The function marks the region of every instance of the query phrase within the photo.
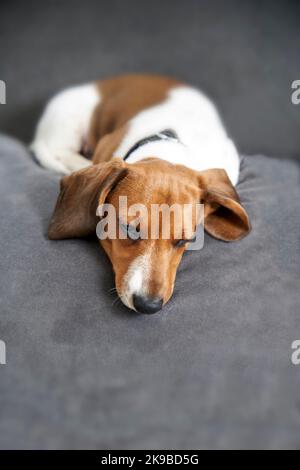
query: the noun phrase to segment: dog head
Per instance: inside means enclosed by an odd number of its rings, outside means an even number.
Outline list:
[[[250,231],[250,224],[246,211],[240,204],[238,196],[225,171],[220,169],[197,172],[180,165],[175,165],[156,158],[148,158],[129,165],[120,159],[114,159],[109,162],[98,164],[76,172],[62,179],[60,192],[49,228],[48,234],[50,239],[81,237],[94,233],[100,218],[96,208],[109,206],[115,209],[112,213],[107,215],[106,223],[114,227],[114,237],[108,232],[107,237],[101,237],[101,243],[111,261],[114,270],[116,287],[119,296],[126,306],[143,313],[155,313],[169,300],[173,292],[177,268],[184,252],[195,236],[196,226],[201,222],[198,207],[199,203],[205,204],[203,214],[205,230],[214,237],[226,241],[232,241],[240,239]],[[162,206],[170,208],[176,206],[179,211],[179,219],[170,211],[168,220],[167,237],[164,231]],[[120,206],[120,199],[126,197],[126,208]],[[155,207],[158,217],[153,217],[153,207]],[[185,217],[186,208],[190,209],[189,217]],[[138,209],[132,212],[133,207]]]

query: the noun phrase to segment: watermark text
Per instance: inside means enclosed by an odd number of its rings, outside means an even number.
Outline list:
[[[291,345],[291,350],[292,348],[293,352],[291,356],[291,361],[293,365],[300,365],[300,340],[295,340]]]
[[[2,340],[0,340],[0,365],[5,365],[6,363],[6,345],[4,341]]]
[[[300,80],[294,80],[292,83],[291,88],[295,91],[293,91],[291,96],[291,100],[294,105],[299,105],[300,103]]]
[[[122,240],[129,239],[133,241],[144,240],[148,239],[155,240],[161,239],[170,241],[181,246],[186,243],[186,250],[198,250],[203,248],[204,238],[203,228],[204,212],[204,205],[199,203],[191,204],[154,204],[146,205],[139,203],[128,205],[127,200],[127,196],[119,196],[118,208],[109,203],[105,203],[98,206],[97,213],[100,219],[96,229],[97,236],[101,240],[109,239],[112,240],[117,239]]]
[[[6,104],[6,85],[4,81],[2,80],[0,80],[0,104]]]

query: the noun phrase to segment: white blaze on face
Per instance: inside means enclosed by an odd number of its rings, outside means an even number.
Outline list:
[[[143,294],[147,294],[148,285],[151,267],[151,249],[144,254],[139,256],[133,261],[129,267],[127,272],[124,278],[122,289],[121,298],[124,304],[130,308],[134,309],[132,298],[134,294],[142,295]]]

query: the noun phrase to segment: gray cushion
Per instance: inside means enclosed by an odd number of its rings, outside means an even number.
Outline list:
[[[299,261],[300,203],[299,175],[296,163],[258,156],[244,157],[238,192],[252,219],[253,232],[241,242],[226,244],[206,236],[203,250],[185,254],[178,274],[174,296],[161,314],[148,317],[129,311],[107,291],[114,285],[111,267],[96,239],[49,241],[46,237],[47,226],[57,195],[59,177],[39,167],[21,144],[6,137],[0,137],[1,231],[0,337],[7,345],[7,365],[0,365],[0,444],[1,448],[197,448],[300,447],[299,386],[300,369],[291,364],[291,342],[300,338]]]

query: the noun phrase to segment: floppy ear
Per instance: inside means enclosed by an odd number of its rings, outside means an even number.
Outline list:
[[[204,228],[208,233],[218,239],[225,241],[233,241],[241,239],[248,234],[251,229],[249,218],[245,210],[240,203],[239,196],[230,181],[225,170],[221,169],[212,169],[199,173],[199,180],[202,196],[202,202],[204,202]]]
[[[51,239],[62,239],[87,236],[95,231],[98,220],[96,213],[98,205],[103,203],[109,193],[121,179],[125,177],[127,173],[127,165],[121,160],[115,159],[109,162],[101,164],[93,165],[89,167],[72,173],[61,180],[60,187],[60,191],[48,231],[48,237]]]

